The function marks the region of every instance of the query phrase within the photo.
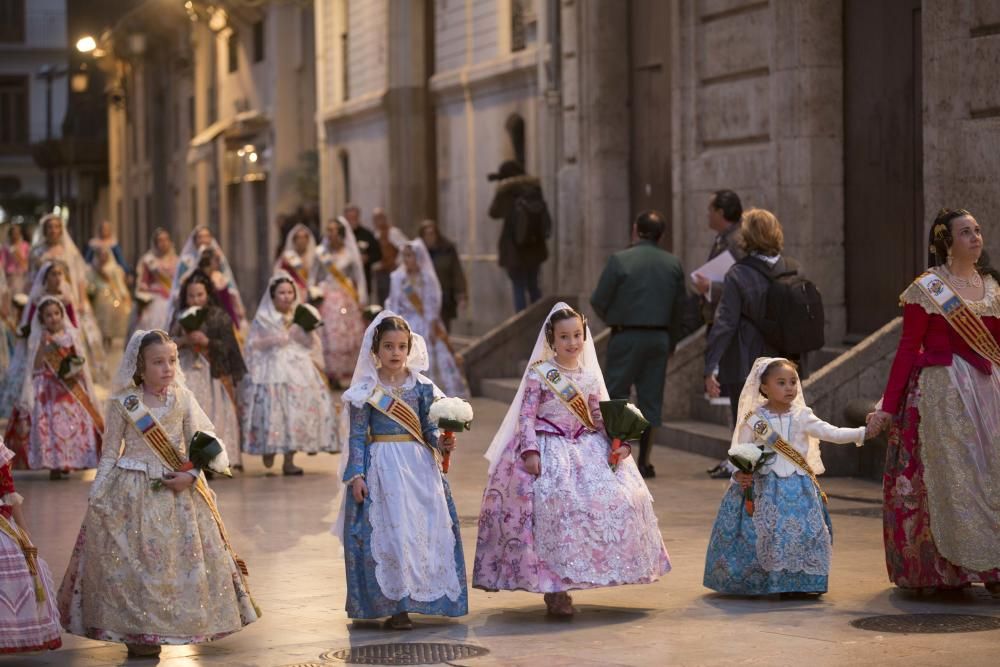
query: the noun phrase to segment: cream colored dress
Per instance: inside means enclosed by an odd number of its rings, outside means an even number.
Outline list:
[[[166,488],[154,489],[151,483],[169,472],[127,416],[119,400],[129,393],[142,397],[134,387],[112,398],[108,411],[103,453],[90,495],[89,507],[59,593],[59,606],[64,628],[69,632],[99,640],[149,644],[187,644],[214,640],[236,632],[260,616],[233,556],[228,552],[208,505],[193,487],[176,494]],[[169,390],[167,404],[161,408],[148,408],[185,460],[187,444],[196,430],[213,431],[213,426],[188,389],[175,385]]]

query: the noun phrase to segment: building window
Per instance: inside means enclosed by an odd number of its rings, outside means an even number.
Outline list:
[[[526,161],[525,136],[525,123],[523,117],[516,113],[509,116],[505,124],[505,129],[509,138],[514,158],[522,167],[525,167]]]
[[[348,34],[345,30],[341,35],[341,56],[342,100],[349,100],[349,38]]]
[[[0,0],[0,42],[15,43],[21,43],[25,41],[25,0]]]
[[[195,116],[195,99],[193,95],[188,97],[187,104],[188,128],[188,138],[190,139],[194,137],[196,125]]]
[[[511,22],[511,52],[523,51],[528,45],[535,42],[537,26],[537,19],[532,0],[511,0],[510,14]]]
[[[29,81],[27,76],[0,76],[0,153],[25,153],[29,151],[30,138],[29,131]]]
[[[192,185],[190,188],[190,216],[193,228],[198,226],[198,216],[197,185]]]
[[[338,158],[341,174],[341,180],[343,199],[344,203],[352,201],[351,191],[350,168],[350,160],[348,151],[342,149],[338,154]]]
[[[234,31],[232,31],[227,39],[228,72],[232,73],[238,71],[238,63],[239,41],[238,34]]]
[[[253,63],[263,62],[265,56],[265,48],[264,21],[263,19],[254,23],[252,27],[253,41]]]

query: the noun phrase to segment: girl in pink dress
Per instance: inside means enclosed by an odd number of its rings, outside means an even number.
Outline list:
[[[608,396],[590,332],[582,316],[563,302],[553,307],[540,334],[516,396],[485,457],[490,461],[489,481],[483,496],[472,585],[485,590],[524,590],[544,593],[549,614],[567,616],[574,614],[569,590],[652,582],[670,570],[670,561],[658,527],[651,496],[626,446],[616,470],[609,467],[610,442],[605,432],[598,403]],[[574,393],[579,400],[565,400]]]
[[[69,361],[81,359],[82,337],[70,321],[61,300],[48,295],[40,300],[31,324],[26,360],[30,365],[6,433],[6,439],[18,454],[18,466],[33,469],[49,469],[51,479],[59,479],[68,471],[97,467],[103,421],[98,409],[86,361],[74,369]]]

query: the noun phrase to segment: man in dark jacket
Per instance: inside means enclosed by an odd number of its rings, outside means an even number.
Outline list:
[[[372,286],[371,275],[372,265],[381,260],[381,250],[374,233],[363,225],[361,219],[361,209],[356,205],[350,203],[343,209],[343,217],[348,221],[354,234],[361,256],[367,285]]]
[[[548,258],[546,240],[550,232],[551,220],[543,197],[540,179],[525,174],[523,167],[515,161],[505,161],[496,174],[490,174],[489,179],[499,181],[488,213],[490,217],[504,220],[499,240],[499,263],[507,272],[512,283],[515,311],[520,311],[540,298],[539,276],[540,266]]]
[[[656,245],[666,228],[663,215],[655,211],[645,211],[638,216],[632,228],[633,245],[609,258],[591,298],[591,304],[598,315],[613,331],[608,347],[605,377],[610,397],[614,399],[628,398],[633,384],[636,390],[638,407],[652,426],[642,435],[638,464],[642,477],[655,477],[655,471],[650,461],[653,428],[660,425],[668,357],[681,338],[685,284],[684,273],[679,259]]]

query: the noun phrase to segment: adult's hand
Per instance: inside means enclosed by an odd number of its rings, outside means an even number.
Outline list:
[[[721,394],[721,386],[716,375],[711,375],[705,377],[705,391],[710,398],[718,398]]]
[[[876,410],[866,415],[866,423],[868,427],[867,437],[869,438],[877,436],[891,425],[892,415],[886,411],[880,410]]]
[[[698,273],[693,274],[693,286],[696,292],[704,297],[710,291],[712,283],[708,278]]]

